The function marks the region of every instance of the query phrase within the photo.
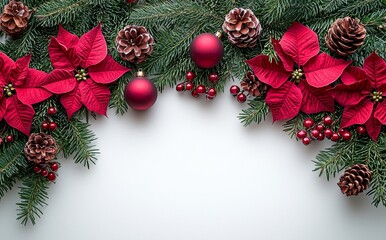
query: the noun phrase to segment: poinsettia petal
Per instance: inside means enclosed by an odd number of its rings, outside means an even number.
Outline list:
[[[266,97],[266,101],[272,113],[273,121],[281,120],[286,119],[290,119],[294,117],[298,114],[302,104],[302,94],[300,89],[292,82],[288,81],[279,88],[277,89],[270,89]]]
[[[378,103],[376,108],[375,109],[374,113],[374,117],[378,119],[382,124],[386,125],[386,102],[383,101],[383,102]]]
[[[82,59],[82,67],[86,68],[90,66],[95,65],[101,62],[106,57],[107,53],[107,45],[105,39],[101,30],[101,23],[99,25],[87,33],[82,36],[76,46],[76,52],[78,56]]]
[[[363,68],[374,85],[374,87],[377,87],[381,85],[386,83],[386,62],[379,56],[374,52],[364,61],[364,63]]]
[[[341,77],[342,82],[347,85],[352,84],[356,82],[361,81],[367,79],[367,76],[365,71],[361,68],[353,66],[350,66],[346,68]]]
[[[54,69],[49,75],[43,87],[44,88],[49,91],[55,94],[60,94],[67,93],[73,90],[75,87],[77,83],[75,76],[73,71]]]
[[[365,124],[367,132],[371,138],[375,141],[379,140],[378,139],[378,137],[381,131],[382,125],[380,121],[372,115],[371,115],[369,119]]]
[[[90,78],[86,81],[82,81],[79,85],[79,87],[81,95],[81,100],[85,107],[91,111],[102,115],[106,115],[108,105],[110,98],[110,92],[107,86],[93,82]]]
[[[269,61],[269,57],[265,55],[259,55],[252,59],[246,61],[247,63],[251,68],[254,72],[254,73],[259,79],[261,81],[273,87],[274,88],[278,88],[284,84],[289,78],[291,74],[287,71],[285,69],[282,62],[279,61],[278,63]]]
[[[9,97],[6,101],[6,110],[4,116],[5,121],[12,127],[18,130],[28,136],[29,136],[34,114],[35,114],[33,107],[29,105],[26,105],[21,102],[15,97],[13,96],[14,97]]]
[[[302,66],[306,64],[310,59],[318,54],[320,50],[317,34],[309,28],[295,21],[292,25],[283,36],[280,42],[280,44],[284,52],[292,58],[298,65]]]
[[[67,49],[74,47],[79,41],[79,37],[71,33],[66,30],[60,25],[59,26],[59,30],[58,35],[56,39],[58,42],[59,43]]]
[[[356,105],[350,106],[345,107],[344,110],[341,123],[341,127],[344,128],[351,126],[355,124],[365,124],[372,114],[373,110],[373,106],[374,104],[368,99],[363,99],[361,102]]]
[[[74,70],[74,67],[67,50],[64,46],[60,44],[56,38],[52,37],[50,42],[48,48],[50,59],[52,64],[55,69],[63,69]]]
[[[342,74],[345,69],[351,64],[351,61],[347,61],[340,59],[336,59],[332,57],[325,53],[322,53],[317,56],[311,59],[303,68],[306,78],[307,82],[312,86],[317,87],[317,88],[326,86],[332,83],[338,79]]]
[[[14,65],[14,61],[7,56],[7,55],[2,52],[0,52],[0,85],[2,86],[8,83],[9,81],[9,77],[11,70],[12,69]]]
[[[311,86],[305,81],[301,81],[298,86],[301,91],[303,95],[303,99],[301,109],[301,111],[307,114],[312,114],[326,111],[329,112],[333,112],[335,108],[334,105],[334,100],[330,93],[328,91],[332,89],[329,86],[321,88],[315,88]]]
[[[130,71],[130,69],[123,66],[118,63],[109,55],[107,55],[105,59],[100,63],[96,65],[90,66],[88,73],[95,82],[104,84],[108,84],[114,82],[124,74],[129,71]]]
[[[332,95],[337,102],[339,104],[342,106],[346,106],[355,105],[362,101],[365,97],[369,96],[371,88],[371,83],[367,80],[362,80],[364,81],[356,82],[350,85],[340,84],[335,87],[334,88],[331,92]]]
[[[23,103],[27,105],[30,105],[38,103],[43,101],[47,99],[52,96],[52,93],[41,87],[44,83],[46,80],[48,76],[48,74],[42,71],[34,69],[30,69],[29,68],[28,75],[22,86],[16,88],[16,95],[19,100]]]
[[[76,87],[71,92],[63,94],[60,99],[61,103],[66,110],[68,118],[69,120],[73,115],[73,114],[79,110],[82,106],[81,98],[81,94],[78,86],[74,86]]]
[[[279,41],[275,39],[272,39],[272,43],[275,51],[281,60],[285,69],[289,72],[293,71],[294,63],[293,59],[288,55],[284,52],[281,46]]]
[[[16,61],[12,69],[11,70],[10,77],[10,81],[16,86],[18,86],[23,85],[26,78],[28,74],[28,71],[31,58],[31,54],[29,54],[17,60]]]
[[[0,122],[3,118],[6,110],[6,102],[7,98],[3,96],[3,91],[1,88],[0,93],[1,94],[0,101]]]

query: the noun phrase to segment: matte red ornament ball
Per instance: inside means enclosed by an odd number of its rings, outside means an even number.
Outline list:
[[[306,137],[302,139],[303,144],[305,145],[309,145],[311,143],[311,139],[308,137]]]
[[[52,182],[56,180],[56,175],[54,173],[50,172],[49,174],[48,172],[47,179]]]
[[[128,104],[131,108],[135,110],[142,111],[147,110],[153,106],[157,99],[158,93],[154,83],[147,78],[143,76],[138,76],[127,84],[124,93],[125,99]]]
[[[240,87],[239,87],[236,85],[232,85],[230,89],[230,93],[234,96],[236,96],[240,91]]]
[[[194,84],[191,82],[187,82],[185,88],[187,91],[192,91],[194,88]]]
[[[190,48],[190,54],[192,59],[198,67],[206,69],[212,68],[219,64],[223,57],[224,53],[224,49],[222,43],[218,37],[213,34],[209,33],[204,33],[196,37],[192,42]]]
[[[306,120],[305,118],[303,125],[305,126],[303,127],[310,128],[315,124],[313,123],[315,123],[313,119],[309,118],[307,118]]]
[[[210,82],[215,83],[217,83],[219,79],[219,77],[217,73],[211,73],[208,78]]]
[[[237,95],[237,100],[239,103],[243,103],[246,102],[247,98],[245,94],[243,93],[241,93]]]
[[[188,71],[186,74],[186,78],[188,81],[192,81],[195,77],[196,76],[194,72],[192,71]]]

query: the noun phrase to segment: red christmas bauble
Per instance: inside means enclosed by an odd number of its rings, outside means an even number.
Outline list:
[[[212,34],[208,33],[204,33],[196,37],[192,42],[190,47],[190,51],[191,57],[198,67],[206,69],[212,68],[219,64],[223,57],[224,53],[224,49],[222,43],[218,37]]]
[[[156,103],[158,93],[156,88],[152,81],[145,77],[142,71],[137,73],[137,77],[131,81],[127,84],[124,93],[125,99],[129,106],[135,110],[142,111],[147,110],[154,105],[155,101]]]

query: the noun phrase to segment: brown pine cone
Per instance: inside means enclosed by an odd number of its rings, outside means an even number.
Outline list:
[[[366,29],[363,24],[361,24],[359,19],[353,19],[350,17],[346,17],[344,18],[340,18],[335,21],[330,28],[327,35],[325,39],[327,46],[331,51],[341,56],[347,56],[357,51],[364,43],[366,35]]]
[[[154,40],[145,27],[141,26],[129,25],[123,29],[119,32],[116,38],[117,50],[122,58],[127,61],[138,64],[146,60],[147,56],[151,55],[153,51]]]
[[[5,5],[2,13],[0,16],[0,26],[1,30],[8,34],[8,35],[15,36],[19,34],[26,28],[28,24],[28,20],[30,16],[30,11],[27,5],[26,7],[22,2],[18,1],[10,0],[9,4]]]
[[[29,138],[28,142],[26,144],[24,149],[24,153],[28,160],[37,164],[44,163],[45,163],[54,159],[55,159],[56,155],[58,151],[58,147],[56,142],[54,138],[50,135],[46,135],[45,133],[32,133]]]
[[[259,19],[257,19],[253,12],[249,9],[235,8],[226,15],[225,20],[223,24],[223,30],[228,34],[228,38],[230,42],[238,47],[243,48],[248,48],[246,47],[252,48],[256,46],[259,37],[262,31],[262,28]]]
[[[341,177],[339,183],[337,184],[340,188],[342,193],[347,195],[348,196],[357,195],[365,190],[369,187],[371,181],[371,177],[372,173],[366,165],[362,164],[357,164],[347,169]]]
[[[241,82],[240,82],[242,89],[255,97],[257,97],[259,96],[267,93],[268,87],[266,84],[258,80],[258,79],[254,74],[252,71],[248,71]]]

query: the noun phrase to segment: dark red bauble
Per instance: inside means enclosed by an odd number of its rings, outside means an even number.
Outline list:
[[[193,83],[191,82],[187,82],[185,88],[187,91],[192,91],[194,88],[195,87]]]
[[[216,89],[214,88],[209,88],[207,94],[208,96],[213,98],[216,97],[217,93]]]
[[[331,138],[334,132],[330,129],[329,128],[324,130],[324,134],[326,138]]]
[[[363,126],[357,126],[356,129],[357,132],[362,135],[366,134],[366,132],[367,132],[365,127]]]
[[[50,172],[49,174],[48,172],[47,179],[52,182],[56,180],[56,175],[54,173]]]
[[[41,171],[41,175],[45,177],[49,174],[48,170],[46,169],[45,169]]]
[[[215,83],[217,83],[219,79],[219,77],[217,73],[211,73],[208,78],[210,82]]]
[[[325,139],[325,135],[323,133],[319,133],[319,135],[317,139],[320,141],[323,141]]]
[[[238,95],[238,94],[240,91],[240,87],[239,87],[236,85],[232,85],[230,89],[230,93],[234,96]]]
[[[49,107],[47,111],[47,115],[48,114],[52,116],[56,114],[57,110],[57,109],[53,107]]]
[[[334,132],[331,137],[331,141],[338,142],[340,138],[340,135],[339,134]]]
[[[181,83],[176,85],[176,90],[177,92],[181,92],[185,90],[185,88],[184,84]]]
[[[311,139],[308,137],[306,137],[302,139],[303,144],[305,145],[309,145],[311,143]]]
[[[186,74],[186,78],[188,81],[192,81],[195,77],[196,76],[194,72],[192,71],[188,71]]]
[[[36,173],[40,173],[42,171],[41,167],[37,166],[36,165],[33,169],[34,172]]]
[[[347,131],[345,129],[341,128],[338,130],[339,135],[341,136]]]
[[[3,137],[2,139],[0,136],[0,147],[4,142]]]
[[[41,126],[43,130],[48,130],[49,128],[49,123],[45,121],[46,122],[43,122]]]
[[[351,140],[352,136],[351,132],[347,131],[346,131],[341,134],[343,135],[341,135],[343,140],[347,141]]]
[[[8,135],[7,137],[6,135],[6,141],[10,143],[14,141],[14,139],[12,135]]]
[[[307,132],[305,130],[301,130],[297,133],[297,137],[300,139],[304,139],[303,138],[307,137]]]
[[[219,38],[212,34],[208,33],[204,33],[196,37],[192,42],[190,48],[190,54],[192,59],[198,67],[206,69],[212,68],[219,64],[223,57],[224,53],[224,49],[222,43]]]
[[[196,88],[197,93],[200,94],[205,94],[206,92],[206,87],[205,86],[201,84],[202,85],[198,85]]]
[[[311,128],[314,124],[315,123],[313,119],[307,118],[306,120],[305,118],[303,125],[305,125],[303,126],[307,128]]]
[[[328,126],[332,125],[333,121],[332,117],[328,116],[325,116],[323,120],[323,123],[327,126]]]
[[[49,129],[52,131],[56,130],[57,126],[58,125],[54,122],[50,122],[49,125]]]
[[[51,163],[50,166],[51,170],[55,172],[58,171],[59,167],[59,164],[55,162],[53,163]]]
[[[158,93],[154,83],[147,78],[143,76],[138,76],[127,84],[124,93],[125,99],[129,106],[135,110],[142,111],[147,110],[153,106],[157,99]]]
[[[208,101],[211,101],[215,99],[215,96],[211,96],[207,95],[206,98]]]
[[[323,131],[324,130],[324,126],[320,124],[316,126],[316,129],[319,131]]]
[[[243,93],[241,93],[237,95],[237,101],[240,103],[245,103],[247,99],[247,96]]]
[[[317,139],[320,133],[317,129],[313,129],[311,132],[311,136],[315,139]]]
[[[192,92],[192,96],[195,98],[198,98],[199,96],[199,92],[198,94],[197,90],[193,90]]]

